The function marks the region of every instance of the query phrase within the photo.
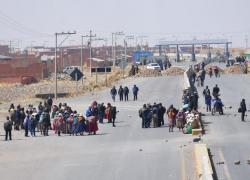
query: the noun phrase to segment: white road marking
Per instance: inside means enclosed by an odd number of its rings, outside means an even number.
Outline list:
[[[224,162],[223,167],[225,175],[227,180],[231,180],[231,177],[229,173],[228,167],[227,167],[225,159],[221,149],[219,149],[219,155],[221,162]]]

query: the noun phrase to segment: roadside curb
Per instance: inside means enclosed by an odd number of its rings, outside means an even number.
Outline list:
[[[195,167],[196,175],[197,179],[202,180],[213,180],[213,171],[209,155],[207,145],[205,144],[194,144],[194,149]]]

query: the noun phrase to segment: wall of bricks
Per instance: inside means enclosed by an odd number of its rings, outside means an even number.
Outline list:
[[[30,59],[22,60],[18,59],[16,60],[0,61],[0,82],[9,83],[20,83],[23,76],[29,76],[33,77],[37,80],[39,81],[39,80],[43,79],[44,75],[44,70],[45,68],[43,64],[34,60]]]

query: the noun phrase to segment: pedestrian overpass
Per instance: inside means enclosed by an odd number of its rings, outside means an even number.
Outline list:
[[[180,52],[179,48],[182,46],[190,46],[192,47],[192,51],[191,53],[192,57],[192,61],[195,61],[195,46],[197,46],[208,45],[209,49],[208,55],[208,59],[211,59],[211,55],[210,46],[215,45],[225,45],[225,54],[228,62],[229,56],[230,58],[229,48],[229,44],[233,43],[231,42],[230,42],[226,39],[209,39],[207,40],[192,40],[168,41],[162,41],[158,44],[156,46],[159,50],[159,55],[162,55],[162,49],[166,47],[171,47],[175,46],[176,48],[176,61],[179,62],[180,60]]]

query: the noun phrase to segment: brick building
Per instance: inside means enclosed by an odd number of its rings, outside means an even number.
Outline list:
[[[4,82],[5,83],[20,83],[23,77],[32,77],[36,80],[38,81],[44,78],[45,68],[44,64],[40,62],[33,58],[21,58],[13,57],[8,59],[4,58],[0,58],[0,83]]]

